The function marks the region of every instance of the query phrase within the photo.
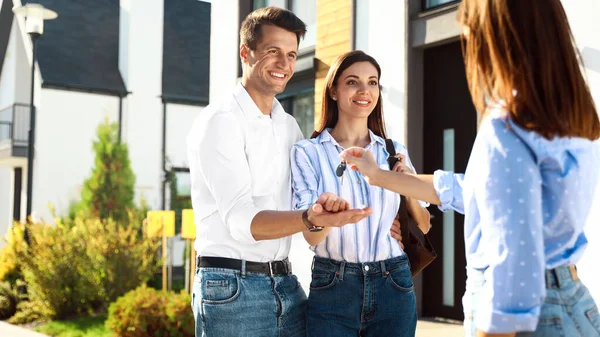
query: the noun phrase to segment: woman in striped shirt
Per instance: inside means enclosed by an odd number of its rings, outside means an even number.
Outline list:
[[[322,192],[331,192],[348,201],[350,208],[372,207],[373,214],[357,223],[338,228],[325,228],[322,232],[305,233],[305,238],[315,252],[307,313],[307,328],[308,336],[399,336],[414,336],[416,327],[416,302],[408,260],[398,241],[390,237],[390,227],[398,212],[400,196],[396,193],[367,184],[359,172],[346,169],[341,177],[336,176],[336,169],[340,164],[339,154],[346,148],[357,146],[373,151],[380,167],[388,170],[386,145],[380,83],[381,71],[377,62],[370,56],[361,51],[351,51],[339,57],[328,71],[324,93],[320,129],[309,139],[298,142],[291,150],[291,161],[295,209],[307,209]],[[429,228],[429,212],[425,209],[429,205],[407,197],[407,209],[425,233]],[[414,172],[406,147],[394,141],[396,152],[401,159],[394,167],[395,171]]]

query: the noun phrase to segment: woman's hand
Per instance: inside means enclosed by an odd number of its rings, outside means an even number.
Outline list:
[[[415,173],[411,168],[406,165],[406,158],[404,155],[400,154],[395,154],[397,155],[393,156],[399,159],[396,163],[392,169],[392,171],[408,174],[412,174],[414,175]]]
[[[378,165],[371,151],[358,147],[350,147],[342,152],[339,157],[348,164],[351,169],[359,171],[365,178],[368,184],[374,185],[375,180],[377,175],[381,170]]]

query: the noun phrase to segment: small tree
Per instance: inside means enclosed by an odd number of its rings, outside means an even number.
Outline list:
[[[109,123],[108,119],[97,127],[97,140],[92,144],[95,152],[95,165],[92,171],[92,175],[84,183],[82,191],[82,199],[78,210],[89,211],[93,215],[103,219],[111,218],[118,223],[128,219],[128,211],[134,209],[134,194],[135,176],[131,168],[128,153],[128,146],[118,140],[118,123]]]

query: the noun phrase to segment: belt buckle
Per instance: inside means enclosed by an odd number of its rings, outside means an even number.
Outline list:
[[[273,271],[273,265],[272,263],[274,262],[270,261],[268,262],[270,275],[272,278],[274,274]]]

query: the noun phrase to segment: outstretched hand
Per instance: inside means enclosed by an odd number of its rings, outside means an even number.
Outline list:
[[[369,206],[362,209],[351,209],[348,202],[332,193],[322,193],[317,200],[309,209],[308,214],[309,219],[315,226],[324,227],[340,227],[352,223],[356,223],[372,214],[372,210]]]
[[[367,183],[371,184],[371,180],[375,176],[377,172],[381,170],[378,165],[374,157],[372,152],[363,148],[357,147],[350,147],[342,152],[340,155],[340,158],[345,161],[350,168],[358,171],[364,176]]]

